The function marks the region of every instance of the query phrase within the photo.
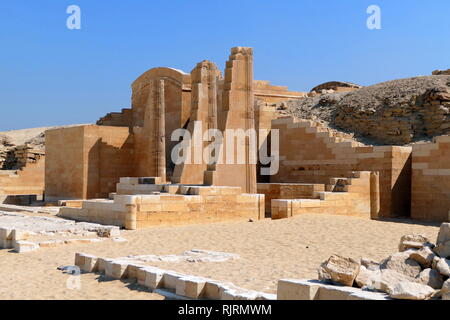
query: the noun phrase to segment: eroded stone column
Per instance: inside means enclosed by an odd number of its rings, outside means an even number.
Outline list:
[[[165,100],[164,96],[165,92],[164,87],[164,80],[160,79],[151,82],[150,84],[148,100],[145,113],[144,128],[145,134],[144,136],[145,140],[144,147],[147,148],[147,158],[145,162],[148,167],[148,172],[155,177],[160,177],[164,183],[166,180],[166,166],[165,143]]]
[[[253,79],[253,52],[252,48],[242,47],[236,47],[231,49],[231,54],[226,66],[222,97],[222,104],[219,109],[218,118],[218,127],[224,134],[227,129],[236,130],[242,130],[247,134],[251,133],[255,135],[254,102]],[[207,172],[205,172],[205,183],[216,185],[220,185],[241,186],[243,191],[249,193],[256,193],[256,154],[257,148],[256,141],[252,141],[248,135],[244,142],[245,164],[240,164],[236,163],[232,164],[218,164],[209,167]],[[225,138],[220,158],[224,159],[227,152],[226,147],[227,143]],[[234,155],[239,147],[235,145]]]
[[[189,163],[183,163],[176,165],[172,182],[188,184],[199,184],[203,183],[203,173],[206,169],[207,165],[203,158],[203,150],[208,142],[213,139],[208,135],[207,141],[203,141],[204,133],[211,129],[217,129],[217,82],[221,75],[217,67],[214,63],[205,60],[197,64],[191,73],[192,88],[191,97],[191,113],[188,128],[191,138]]]

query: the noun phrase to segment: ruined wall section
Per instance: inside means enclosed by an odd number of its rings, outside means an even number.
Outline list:
[[[327,184],[330,178],[351,176],[352,171],[378,171],[380,175],[380,217],[408,216],[410,212],[410,186],[411,164],[411,147],[383,146],[366,146],[355,141],[347,139],[344,134],[341,135],[315,122],[307,120],[300,120],[289,117],[272,121],[272,129],[279,129],[280,139],[280,169],[277,175],[272,176],[270,182],[279,183],[314,183]]]

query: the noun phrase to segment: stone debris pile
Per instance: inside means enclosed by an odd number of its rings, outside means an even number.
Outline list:
[[[431,243],[429,239],[422,235],[406,235],[401,238],[399,245],[399,252],[392,255],[380,262],[364,258],[359,261],[333,254],[327,261],[323,262],[318,271],[319,280],[336,285],[360,288],[365,291],[380,292],[387,293],[391,299],[424,300],[435,299],[450,300],[450,223],[442,223],[436,243]]]
[[[43,132],[40,135],[32,139],[31,139],[20,145],[16,145],[12,139],[7,135],[0,135],[0,170],[18,170],[24,167],[29,163],[36,163],[41,157],[45,155],[45,137]]]
[[[31,216],[0,211],[0,249],[14,249],[15,252],[22,253],[34,251],[40,248],[51,248],[63,245],[78,244],[88,244],[100,242],[110,237],[113,242],[120,235],[120,231],[119,227],[113,226],[109,226],[87,223],[78,223],[71,221],[51,217]]]

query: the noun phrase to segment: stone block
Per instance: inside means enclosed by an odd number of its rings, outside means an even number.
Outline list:
[[[342,286],[326,285],[324,285],[320,287],[319,294],[319,299],[317,300],[347,300],[351,294],[357,293],[361,292],[361,290],[357,288]]]
[[[176,286],[176,294],[182,296],[194,299],[198,299],[202,295],[205,288],[206,283],[208,280],[204,278],[194,277],[182,277],[177,279]]]
[[[319,288],[323,285],[320,281],[314,280],[293,280],[286,279],[278,281],[277,298],[279,300],[317,300],[319,295]]]
[[[83,271],[89,273],[98,271],[98,263],[99,265],[98,259],[97,257],[90,255],[85,255],[84,258],[84,264],[79,268]]]
[[[204,290],[203,297],[208,299],[215,300],[220,300],[222,297],[224,292],[228,289],[227,284],[226,284],[216,281],[211,280],[206,282]],[[230,286],[232,286],[231,283]]]
[[[26,240],[30,237],[29,232],[21,230],[15,229],[13,230],[12,231],[12,240],[16,241],[25,240]]]
[[[163,279],[164,271],[159,269],[153,268],[145,268],[145,280],[144,285],[152,290],[163,287]]]
[[[165,273],[164,271],[163,280],[162,278],[164,288],[167,289],[176,290],[178,280],[182,277],[184,276],[180,274],[172,271],[166,271]]]
[[[0,228],[0,240],[13,240],[12,235],[12,231],[14,230],[5,228]]]
[[[39,249],[39,244],[33,242],[23,241],[16,241],[14,245],[14,251],[18,253],[24,253],[34,251],[38,249]]]
[[[128,265],[129,264],[119,262],[112,260],[110,261],[106,261],[105,268],[105,277],[110,278],[118,280],[125,278],[126,272]]]

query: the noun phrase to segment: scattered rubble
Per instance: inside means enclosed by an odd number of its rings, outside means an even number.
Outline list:
[[[358,262],[350,258],[333,255],[318,268],[318,279],[323,283],[328,283],[350,287],[354,286],[366,291],[381,292],[388,294],[393,299],[417,300],[438,299],[450,300],[450,261],[445,250],[435,249],[450,242],[450,223],[442,223],[436,246],[426,237],[422,235],[405,235],[400,239],[399,248],[400,252],[394,254],[378,263],[365,258]]]
[[[95,243],[110,238],[116,239],[120,234],[120,228],[113,226],[105,226],[97,224],[87,223],[77,223],[73,221],[50,217],[30,216],[16,213],[4,212],[0,211],[0,249],[14,249],[14,252],[21,253],[33,251],[43,247],[51,248],[63,245],[90,243]],[[76,236],[78,238],[70,238]]]

